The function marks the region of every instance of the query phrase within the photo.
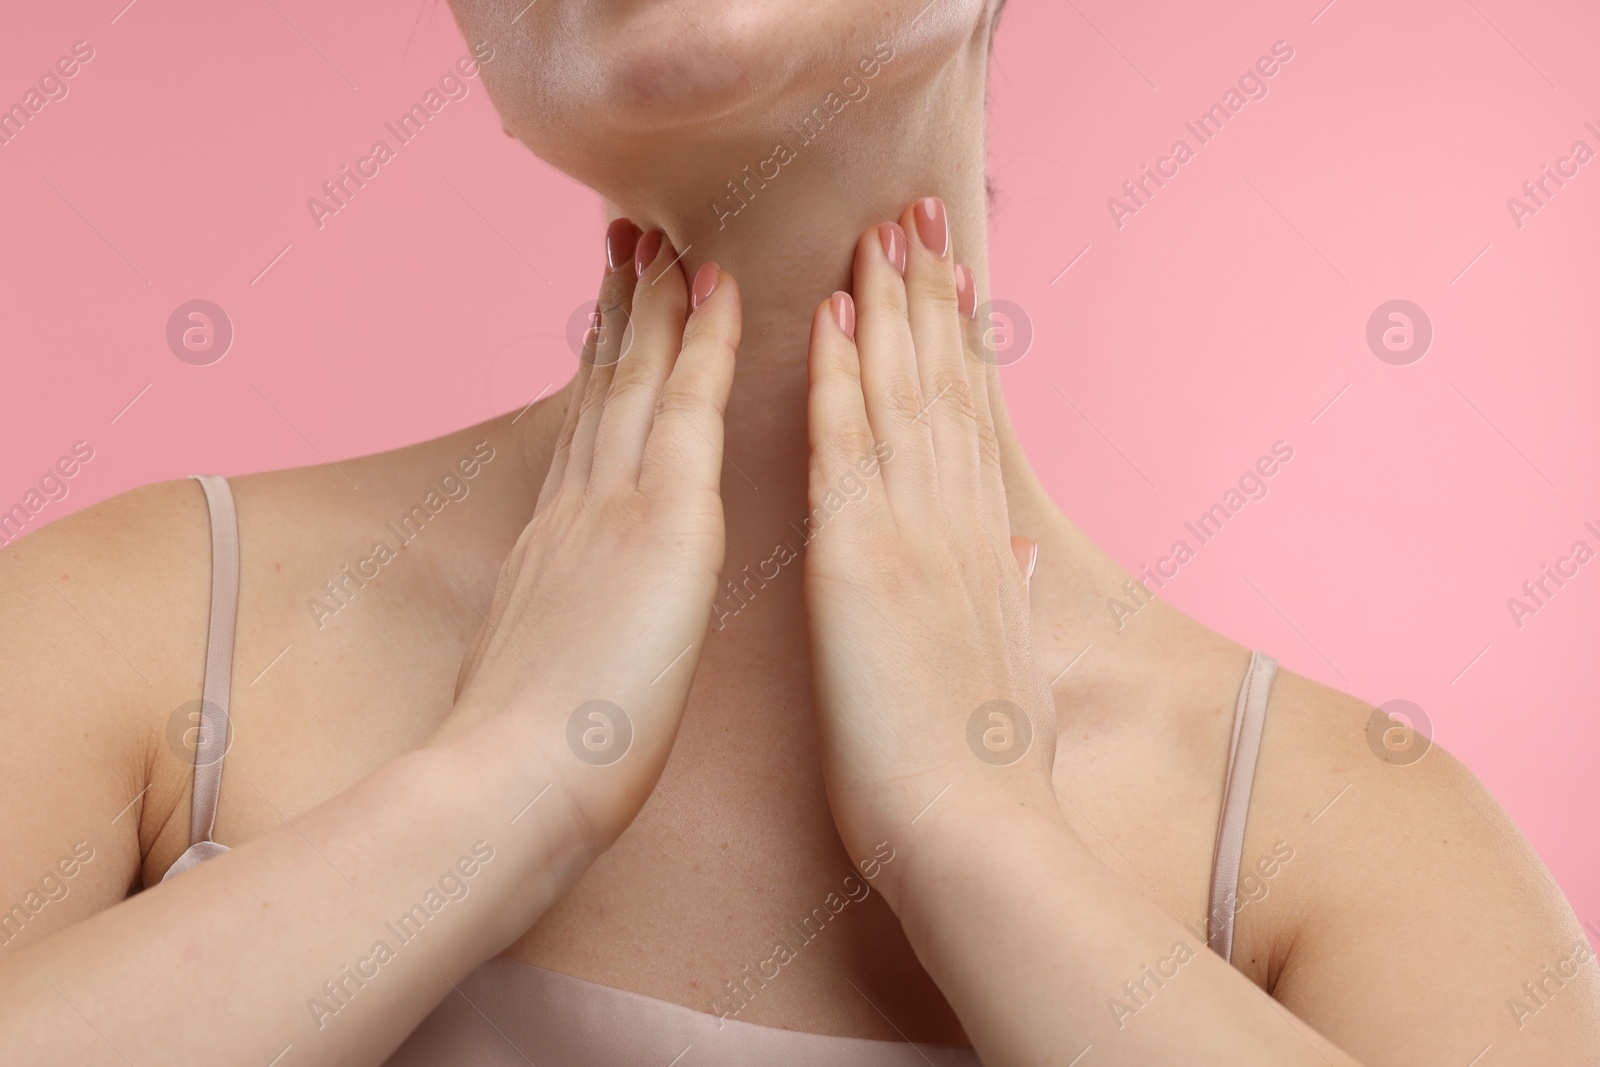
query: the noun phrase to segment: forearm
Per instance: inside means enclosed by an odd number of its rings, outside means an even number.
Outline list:
[[[1103,1064],[1199,1063],[1339,1065],[1355,1062],[1282,1008],[1096,858],[1053,811],[997,807],[987,819],[966,812],[942,824],[934,819],[908,846],[892,902],[920,959],[958,1014],[985,1064],[996,1067],[1069,1063],[1092,1045],[1092,1062]]]
[[[11,956],[0,965],[0,1061],[42,1064],[183,1062],[266,1065],[292,1044],[295,1064],[378,1064],[471,969],[509,944],[574,883],[597,851],[534,751],[527,723],[500,716],[436,746],[401,756],[348,790],[279,828]]]

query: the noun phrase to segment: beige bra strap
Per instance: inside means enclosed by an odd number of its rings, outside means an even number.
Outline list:
[[[1221,809],[1216,837],[1208,916],[1208,944],[1211,949],[1231,961],[1237,893],[1248,810],[1268,700],[1277,665],[1274,659],[1257,651],[1253,653],[1237,702]]]
[[[190,832],[191,846],[163,876],[163,881],[227,849],[212,840],[221,783],[223,758],[228,748],[232,661],[238,600],[240,560],[237,518],[232,490],[226,478],[213,475],[195,476],[205,492],[210,520],[212,571],[209,627],[198,740],[194,754],[194,774]]]

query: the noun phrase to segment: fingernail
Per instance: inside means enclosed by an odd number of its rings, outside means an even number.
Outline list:
[[[1026,569],[1026,578],[1030,581],[1035,571],[1038,559],[1039,549],[1039,545],[1037,541],[1033,541],[1031,545],[1028,562]]]
[[[605,245],[608,269],[614,272],[624,264],[631,261],[639,236],[638,228],[627,218],[617,218],[608,227],[605,239]]]
[[[830,298],[831,310],[835,320],[840,329],[845,335],[854,340],[855,322],[856,317],[853,299],[849,294],[842,291],[836,291]]]
[[[971,269],[962,264],[956,264],[954,271],[959,313],[963,318],[974,319],[976,314],[976,294],[974,280]]]
[[[948,254],[949,240],[948,222],[945,207],[941,199],[934,197],[929,197],[918,201],[914,214],[919,236],[926,247],[942,258]]]
[[[880,239],[886,258],[903,275],[906,268],[907,246],[904,232],[897,224],[891,222],[882,224],[878,227]]]
[[[691,294],[691,310],[696,309],[712,294],[719,280],[719,265],[713,261],[703,264],[696,273]]]
[[[657,256],[661,247],[663,236],[662,232],[658,230],[652,230],[645,233],[639,238],[635,253],[635,268],[637,277],[642,277],[645,271]]]

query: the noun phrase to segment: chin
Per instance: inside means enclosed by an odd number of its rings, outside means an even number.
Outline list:
[[[708,124],[761,105],[783,92],[791,76],[779,38],[765,31],[761,21],[735,9],[716,18],[689,22],[669,5],[650,4],[649,11],[619,27],[595,59],[594,95],[584,103],[596,125],[640,132]]]
[[[714,137],[759,130],[839,83],[859,61],[893,37],[900,49],[942,51],[970,36],[995,5],[989,0],[883,0],[871,5],[855,0],[553,0],[451,0],[457,21],[468,43],[487,39],[505,61],[485,68],[485,83],[509,132],[553,164],[571,173],[577,160],[566,158],[602,137],[659,135],[700,130]]]

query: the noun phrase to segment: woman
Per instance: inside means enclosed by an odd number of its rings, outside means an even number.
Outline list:
[[[1255,657],[1153,598],[1119,629],[1102,606],[1132,580],[1049,502],[1019,449],[972,315],[986,290],[982,156],[986,62],[998,6],[989,0],[733,5],[458,0],[455,10],[509,133],[614,204],[594,329],[573,383],[524,412],[398,451],[306,470],[148,486],[57,524],[0,553],[0,700],[14,757],[0,789],[6,819],[0,1050],[14,1063],[487,1064],[1581,1063],[1600,1058],[1600,985],[1572,910],[1491,798],[1442,751],[1413,763],[1373,757],[1368,708]],[[280,654],[310,612],[321,632],[300,654]],[[140,634],[139,665],[117,654],[123,633]]]

